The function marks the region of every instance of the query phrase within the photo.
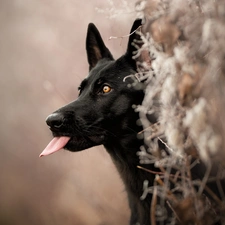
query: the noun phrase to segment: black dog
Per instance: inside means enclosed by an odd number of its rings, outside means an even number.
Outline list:
[[[131,219],[130,224],[134,225],[138,223],[148,225],[149,223],[150,204],[151,200],[149,195],[144,201],[140,200],[143,190],[143,181],[146,179],[153,180],[150,174],[137,168],[140,161],[136,153],[144,141],[136,138],[138,133],[143,128],[137,125],[138,115],[131,106],[141,104],[144,96],[143,90],[139,87],[128,86],[134,82],[131,78],[124,79],[128,76],[136,73],[136,63],[133,58],[133,54],[136,49],[133,45],[134,39],[140,39],[140,36],[134,32],[141,24],[141,20],[136,20],[131,30],[128,44],[127,51],[123,56],[115,60],[101,38],[100,34],[94,24],[89,24],[87,35],[86,44],[87,55],[90,68],[89,76],[83,80],[79,88],[80,92],[77,100],[61,108],[49,116],[46,121],[55,137],[49,144],[40,156],[48,155],[60,149],[64,148],[74,152],[86,149],[95,146],[103,144],[110,155],[118,170],[127,190],[131,211]]]
[[[126,53],[118,59],[114,60],[112,55],[104,43],[97,29],[93,24],[89,24],[86,42],[86,47],[90,73],[88,77],[83,80],[79,88],[80,92],[77,100],[59,109],[48,117],[46,121],[52,131],[54,138],[40,155],[41,156],[47,155],[64,148],[74,152],[82,150],[99,145],[104,145],[118,170],[127,190],[131,213],[130,225],[150,225],[150,212],[152,195],[148,194],[144,200],[139,199],[143,193],[143,181],[148,180],[151,187],[155,178],[155,174],[138,169],[139,161],[137,153],[143,144],[143,140],[136,137],[143,128],[136,123],[140,116],[135,111],[133,106],[141,104],[144,97],[144,93],[141,82],[134,85],[134,81],[130,75],[137,73],[137,69],[136,60],[133,59],[133,55],[136,50],[135,45],[141,45],[141,37],[135,32],[141,25],[141,20],[136,20],[133,25],[131,30]],[[193,169],[193,177],[202,178],[206,169],[204,165],[200,164]],[[209,184],[210,188],[217,193],[219,192],[215,184]],[[145,166],[152,171],[157,170],[152,163]]]

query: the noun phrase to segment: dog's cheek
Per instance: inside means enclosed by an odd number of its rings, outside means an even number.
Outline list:
[[[120,96],[114,101],[112,103],[110,110],[112,115],[117,117],[118,116],[122,115],[126,113],[128,108],[131,107],[129,99],[126,96],[122,95]]]

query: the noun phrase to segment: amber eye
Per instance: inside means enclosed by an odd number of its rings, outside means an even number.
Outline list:
[[[110,87],[106,85],[102,87],[104,88],[102,89],[103,93],[109,93],[111,91],[111,87]]]

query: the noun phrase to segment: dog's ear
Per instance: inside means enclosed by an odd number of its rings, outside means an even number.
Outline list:
[[[109,50],[105,45],[99,32],[95,25],[92,23],[90,23],[88,27],[87,34],[86,43],[86,47],[87,55],[89,66],[89,70],[96,66],[97,62],[101,59],[106,58],[113,60],[113,57]]]
[[[140,35],[142,24],[142,19],[136,19],[134,22],[130,32],[130,34],[127,49],[127,51],[125,55],[126,58],[134,69],[135,70],[136,70],[137,72],[138,68],[137,62],[143,63],[144,62],[149,65],[151,64],[150,62],[150,58],[148,50],[142,50],[139,56],[134,57],[139,48],[141,48],[142,47],[144,43],[141,37],[141,33]]]

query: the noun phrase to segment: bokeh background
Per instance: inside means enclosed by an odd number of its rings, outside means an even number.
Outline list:
[[[72,0],[1,0],[0,5],[0,74],[1,78],[0,87],[0,125],[1,129],[0,146],[0,225],[62,225],[76,224],[81,225],[122,225],[128,223],[129,211],[124,187],[110,158],[102,147],[94,148],[78,153],[71,153],[63,150],[47,157],[39,158],[40,153],[51,139],[51,134],[45,123],[45,119],[51,112],[75,99],[78,93],[77,88],[80,82],[88,73],[88,67],[85,49],[85,41],[88,22],[94,22],[99,29],[106,44],[111,50],[115,57],[120,56],[126,50],[127,38],[108,40],[110,36],[119,36],[128,34],[133,21],[136,15],[134,8],[135,1],[103,0],[84,1]]]

